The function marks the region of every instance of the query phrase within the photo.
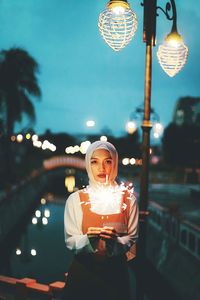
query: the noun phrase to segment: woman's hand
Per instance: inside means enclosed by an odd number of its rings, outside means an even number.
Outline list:
[[[87,233],[88,238],[99,238],[100,236],[100,234],[102,230],[102,228],[98,227],[89,227]]]
[[[104,226],[101,230],[100,234],[100,238],[104,239],[105,240],[113,240],[113,241],[117,239],[118,235],[118,234],[114,228],[115,227]]]

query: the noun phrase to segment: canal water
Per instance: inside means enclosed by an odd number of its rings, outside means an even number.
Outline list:
[[[64,211],[65,201],[64,197],[61,199],[56,198],[52,195],[38,200],[38,206],[34,208],[28,217],[27,220],[23,226],[19,226],[19,230],[15,230],[14,236],[13,238],[15,241],[10,249],[6,253],[4,259],[4,264],[3,271],[0,266],[0,273],[6,275],[17,278],[22,278],[26,277],[35,279],[40,283],[50,283],[58,280],[65,281],[65,273],[67,272],[70,261],[70,255],[65,245],[64,238]]]

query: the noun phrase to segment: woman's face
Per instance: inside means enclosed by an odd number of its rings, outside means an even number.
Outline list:
[[[113,160],[112,159],[109,151],[105,149],[98,149],[93,152],[90,163],[93,176],[96,181],[100,183],[109,183],[109,178],[112,168],[113,164]]]

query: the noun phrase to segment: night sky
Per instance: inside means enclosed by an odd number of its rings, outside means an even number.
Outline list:
[[[116,53],[105,43],[99,33],[97,24],[99,14],[104,8],[107,1],[99,0],[0,0],[0,48],[6,50],[12,47],[21,47],[25,49],[36,59],[40,66],[40,72],[38,77],[42,92],[42,98],[40,102],[35,102],[37,120],[34,128],[39,135],[49,128],[53,132],[64,132],[72,134],[83,133],[99,133],[107,127],[115,135],[122,135],[125,131],[125,124],[131,112],[144,101],[144,75],[145,45],[142,40],[143,9],[140,5],[141,1],[128,1],[137,15],[139,25],[135,37],[127,47],[120,52]],[[189,47],[189,54],[187,62],[182,71],[172,78],[168,77],[163,71],[158,63],[156,55],[157,47],[153,48],[153,65],[152,106],[159,115],[162,122],[166,127],[171,120],[176,101],[179,97],[188,96],[200,96],[200,41],[199,37],[200,19],[200,1],[177,0],[178,30],[184,39],[185,44]],[[169,22],[161,11],[157,21],[157,44],[162,43],[164,38],[171,30],[171,22]],[[97,122],[95,128],[87,129],[85,123],[87,119],[93,119]],[[24,120],[22,126],[15,127],[17,131],[25,126],[28,120]],[[165,7],[166,1],[158,0],[158,5]]]

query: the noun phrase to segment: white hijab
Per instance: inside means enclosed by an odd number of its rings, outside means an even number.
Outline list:
[[[116,148],[110,143],[106,141],[97,141],[93,143],[88,147],[85,158],[86,165],[86,169],[88,174],[89,180],[89,184],[93,186],[99,184],[94,178],[91,168],[91,158],[94,151],[98,149],[104,149],[108,151],[109,151],[110,154],[113,162],[111,172],[108,180],[111,185],[115,183],[115,180],[117,176],[118,172],[118,154]]]

